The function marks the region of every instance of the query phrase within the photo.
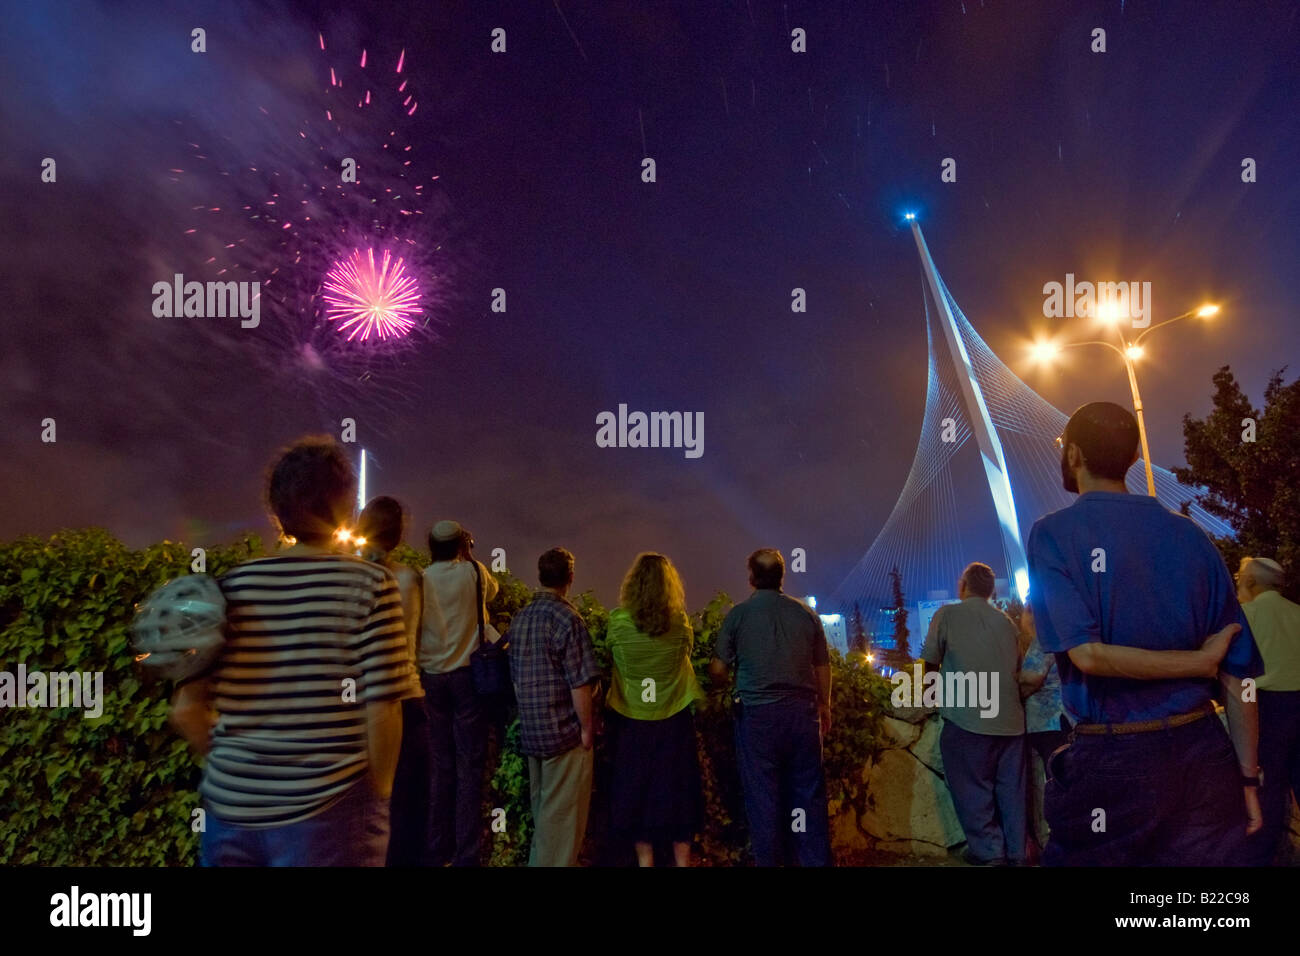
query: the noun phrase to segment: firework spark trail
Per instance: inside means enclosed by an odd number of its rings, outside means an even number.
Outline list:
[[[192,253],[222,279],[260,280],[263,324],[235,339],[214,331],[214,347],[233,349],[275,381],[293,380],[305,386],[322,406],[361,399],[380,405],[401,395],[403,365],[418,344],[435,338],[449,270],[442,203],[427,217],[427,185],[440,177],[412,165],[411,114],[415,112],[418,81],[405,61],[405,48],[395,56],[368,46],[351,48],[318,35],[308,52],[317,57],[316,82],[295,97],[246,102],[253,121],[234,135],[189,138],[190,163],[175,163],[171,173],[199,220],[181,231]],[[340,290],[351,274],[353,283],[371,281],[371,313],[345,315],[347,297]],[[356,159],[356,181],[343,181],[340,164],[344,157]],[[343,269],[356,251],[350,274]],[[334,292],[324,286],[333,273]]]
[[[410,331],[420,310],[420,290],[416,279],[406,272],[402,258],[393,259],[390,250],[383,251],[380,266],[376,267],[374,249],[367,249],[363,260],[361,250],[355,250],[345,259],[335,263],[326,277],[322,297],[326,305],[327,318],[331,321],[338,321],[340,331],[352,330],[347,337],[350,342],[359,336],[365,342],[373,334],[380,338],[403,337]]]

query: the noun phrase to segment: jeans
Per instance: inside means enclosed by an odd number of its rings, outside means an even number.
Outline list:
[[[377,797],[368,778],[363,778],[352,786],[327,809],[303,821],[273,828],[250,828],[226,821],[208,811],[200,843],[200,865],[213,867],[342,866],[383,866],[387,850],[389,813],[388,802]]]
[[[1262,829],[1249,838],[1251,861],[1258,865],[1271,865],[1287,828],[1292,792],[1300,793],[1300,691],[1278,691],[1260,690],[1258,694],[1259,726],[1259,764],[1263,771],[1265,785],[1258,791],[1264,821]]]
[[[489,726],[484,706],[473,685],[471,668],[467,666],[450,672],[422,675],[428,717],[430,790],[429,794],[430,860],[431,865],[479,866],[482,835],[486,824],[482,806],[487,743]]]
[[[1184,866],[1239,865],[1244,863],[1246,815],[1238,761],[1221,720],[1210,715],[1179,727],[1146,733],[1089,735],[1073,733],[1067,746],[1053,753],[1045,797],[1045,812],[1051,836],[1042,858],[1044,866]]]
[[[757,866],[780,866],[790,849],[801,866],[832,866],[827,800],[823,769],[820,728],[815,701],[799,698],[758,705],[737,705],[734,710],[737,754],[752,848]]]
[[[940,736],[940,747],[945,777],[959,821],[965,834],[970,855],[983,862],[1024,863],[1027,844],[1027,804],[1028,788],[1025,735],[1004,736],[972,733],[945,719]]]

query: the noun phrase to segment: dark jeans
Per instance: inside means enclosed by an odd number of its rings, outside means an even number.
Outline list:
[[[430,825],[429,821],[430,763],[429,723],[425,700],[421,697],[402,701],[403,724],[399,758],[394,779],[391,803],[391,831],[387,859],[387,866],[419,866],[428,863]]]
[[[1052,757],[1045,797],[1046,817],[1051,833],[1043,858],[1044,866],[1178,866],[1241,865],[1244,860],[1246,816],[1237,758],[1221,721],[1212,714],[1188,724],[1163,731],[1118,735],[1072,734],[1069,744]]]
[[[940,736],[940,748],[946,782],[967,841],[968,853],[979,861],[1024,863],[1027,843],[1027,755],[1025,735],[1003,736],[972,733],[945,719]]]
[[[1264,786],[1258,791],[1264,823],[1261,831],[1249,838],[1251,860],[1258,865],[1270,865],[1275,857],[1287,828],[1292,791],[1300,795],[1300,691],[1278,691],[1260,690],[1258,694],[1259,728],[1259,764],[1263,770]]]
[[[784,844],[793,845],[794,856],[801,866],[832,866],[827,800],[823,770],[820,729],[816,706],[812,700],[794,699],[759,705],[735,705],[737,755],[753,851],[757,866],[775,866],[784,861]]]
[[[486,823],[482,815],[484,776],[489,725],[483,704],[473,685],[471,668],[467,666],[447,673],[422,675],[429,721],[430,786],[429,809],[430,832],[429,851],[431,865],[479,866],[481,838]]]
[[[383,866],[388,838],[389,805],[376,796],[367,777],[354,784],[327,809],[303,821],[273,828],[250,828],[220,819],[209,811],[200,843],[200,864],[207,867],[348,866]]]

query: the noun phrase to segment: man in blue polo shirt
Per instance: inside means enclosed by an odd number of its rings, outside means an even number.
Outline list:
[[[1068,746],[1054,754],[1044,803],[1051,836],[1043,858],[1044,865],[1219,865],[1245,862],[1246,836],[1259,828],[1256,703],[1242,693],[1242,679],[1261,675],[1263,666],[1224,562],[1207,536],[1186,517],[1169,512],[1153,497],[1127,494],[1124,477],[1137,458],[1139,435],[1133,415],[1119,405],[1099,401],[1082,407],[1071,417],[1060,440],[1065,490],[1081,495],[1073,505],[1038,519],[1029,536],[1030,596],[1042,648],[1057,655],[1064,706],[1076,726]],[[1228,719],[1228,733],[1214,714],[1215,674]]]

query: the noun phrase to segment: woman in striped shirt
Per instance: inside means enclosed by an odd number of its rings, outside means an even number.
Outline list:
[[[357,481],[347,457],[331,438],[301,440],[284,452],[270,472],[269,507],[283,534],[297,542],[275,556],[250,560],[219,579],[227,604],[227,641],[209,673],[178,691],[178,724],[194,726],[187,713],[216,711],[210,734],[190,732],[191,743],[208,754],[200,789],[207,818],[201,844],[201,861],[210,866],[383,865],[388,842],[388,806],[401,737],[401,702],[422,692],[408,653],[399,588],[391,572],[381,566],[334,550],[334,534],[349,519]]]

